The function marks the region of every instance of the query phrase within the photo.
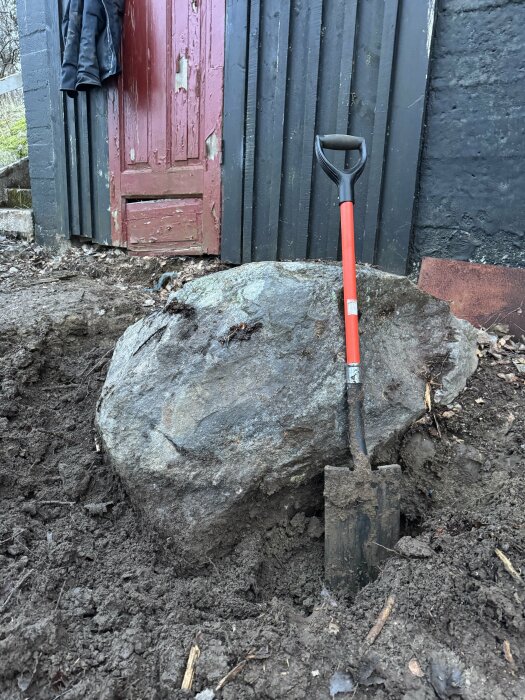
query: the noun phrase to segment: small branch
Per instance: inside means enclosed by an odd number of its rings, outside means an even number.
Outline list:
[[[432,411],[432,415],[438,434],[439,438],[442,439],[442,435],[441,431],[435,412]]]
[[[512,564],[510,560],[500,549],[496,548],[495,553],[498,557],[502,563],[507,572],[510,574],[513,579],[522,584],[523,584],[523,580]]]
[[[63,593],[66,581],[66,579],[64,579],[64,580],[59,593],[55,607],[53,612],[56,613]]]
[[[0,612],[3,612],[12,597],[17,590],[21,588],[24,583],[30,576],[34,572],[31,570],[25,574],[18,582],[11,591],[4,602],[0,608]]]
[[[216,687],[215,691],[220,691],[227,683],[235,678],[243,669],[247,663],[248,659],[245,659],[239,663],[234,667],[221,679]]]
[[[392,611],[396,600],[394,595],[390,595],[387,599],[386,603],[373,626],[370,630],[365,639],[365,643],[367,646],[371,646],[379,636]]]
[[[511,668],[513,674],[516,668],[516,664],[512,654],[509,640],[504,640],[503,644],[503,648],[504,656],[507,662]]]
[[[394,549],[389,548],[377,542],[373,542],[372,544],[396,555],[408,559],[410,559],[410,557]]]
[[[186,668],[181,687],[182,690],[187,690],[191,691],[194,679],[195,673],[195,669],[197,661],[200,655],[200,650],[197,644],[193,644],[190,650]]]
[[[40,505],[46,505],[65,506],[71,506],[76,505],[76,502],[67,501],[49,500],[47,501],[38,501],[37,503]]]
[[[234,667],[221,679],[216,687],[216,692],[220,691],[225,685],[236,677],[244,668],[249,661],[254,660],[264,660],[269,658],[269,650],[265,650],[258,653],[248,653],[246,657]]]
[[[106,352],[92,367],[84,376],[85,379],[98,369],[102,367],[106,358],[111,354],[113,353],[114,349],[115,348],[112,348]],[[85,373],[81,373],[81,377],[83,374]],[[86,371],[85,369],[84,372]]]

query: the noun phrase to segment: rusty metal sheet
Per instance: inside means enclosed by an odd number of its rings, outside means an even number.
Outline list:
[[[510,332],[520,335],[525,333],[525,269],[473,263],[454,260],[425,257],[422,261],[418,284],[420,288],[436,297],[450,302],[452,312],[460,318],[466,319],[475,325],[487,329],[499,323],[509,324]]]

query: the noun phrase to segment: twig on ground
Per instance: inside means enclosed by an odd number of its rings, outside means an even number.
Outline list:
[[[7,597],[4,602],[0,607],[0,612],[3,612],[12,597],[17,590],[19,590],[24,583],[29,577],[33,572],[31,569],[30,571],[26,572],[18,582],[13,588]]]
[[[513,579],[520,583],[523,583],[523,579],[513,566],[510,560],[500,549],[496,548],[495,553],[498,557],[502,563],[507,572],[510,574]]]
[[[21,288],[25,288],[33,286],[36,286],[40,284],[52,283],[61,281],[71,279],[77,276],[77,273],[64,273],[54,276],[56,277],[41,278],[37,280],[25,283]]]
[[[49,500],[47,501],[38,501],[36,502],[40,505],[46,505],[65,506],[71,506],[76,505],[76,502],[69,501]]]
[[[106,358],[114,352],[114,348],[109,349],[91,368],[87,373],[85,373],[87,368],[82,372],[80,376],[83,376],[85,379],[98,369],[102,367]]]
[[[245,659],[239,663],[234,667],[221,679],[216,687],[215,691],[220,691],[227,683],[235,678],[243,669],[247,663],[249,659]]]
[[[265,651],[257,653],[249,652],[245,658],[235,666],[221,679],[216,687],[216,692],[221,690],[225,685],[236,677],[244,668],[249,661],[254,660],[263,660],[269,658],[269,651]]]
[[[12,540],[19,535],[15,534],[14,534],[9,537],[5,539],[0,541],[0,545],[4,544]]]
[[[57,695],[54,696],[52,700],[57,700],[65,695],[73,688],[73,684],[71,682],[62,692]]]
[[[441,440],[442,436],[441,430],[435,413],[435,412],[432,411],[432,415],[438,434],[438,435]]]
[[[430,382],[429,381],[426,384],[424,401],[427,411],[431,412],[432,410],[431,386]]]
[[[387,599],[386,603],[379,615],[375,623],[368,633],[365,639],[365,645],[370,646],[373,644],[381,632],[393,609],[396,600],[394,595],[390,595]]]
[[[373,544],[379,547],[396,555],[399,556],[403,557],[407,559],[411,559],[407,555],[400,552],[394,549],[389,548],[377,542],[373,542]]]
[[[59,593],[55,607],[53,612],[56,613],[57,610],[62,596],[66,581],[66,579],[64,579],[64,580]]]
[[[516,667],[515,661],[512,654],[509,640],[504,640],[503,644],[503,648],[504,656],[506,660],[510,666],[513,674]]]
[[[195,669],[197,661],[200,655],[200,649],[197,644],[193,644],[190,650],[189,654],[186,668],[181,687],[182,690],[187,690],[191,691],[194,679],[195,673]]]

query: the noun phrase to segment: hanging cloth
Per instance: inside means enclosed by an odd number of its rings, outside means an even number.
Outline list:
[[[120,73],[120,46],[124,5],[124,0],[68,0],[62,24],[64,48],[61,77],[61,90],[66,91],[69,96],[76,97],[78,90],[87,90],[95,86],[100,86],[104,80]]]

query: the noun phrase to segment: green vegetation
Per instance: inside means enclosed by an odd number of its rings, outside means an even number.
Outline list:
[[[4,113],[0,119],[0,167],[15,161],[28,155],[28,151],[26,125],[26,121],[23,110],[23,106],[9,110],[9,114]]]

